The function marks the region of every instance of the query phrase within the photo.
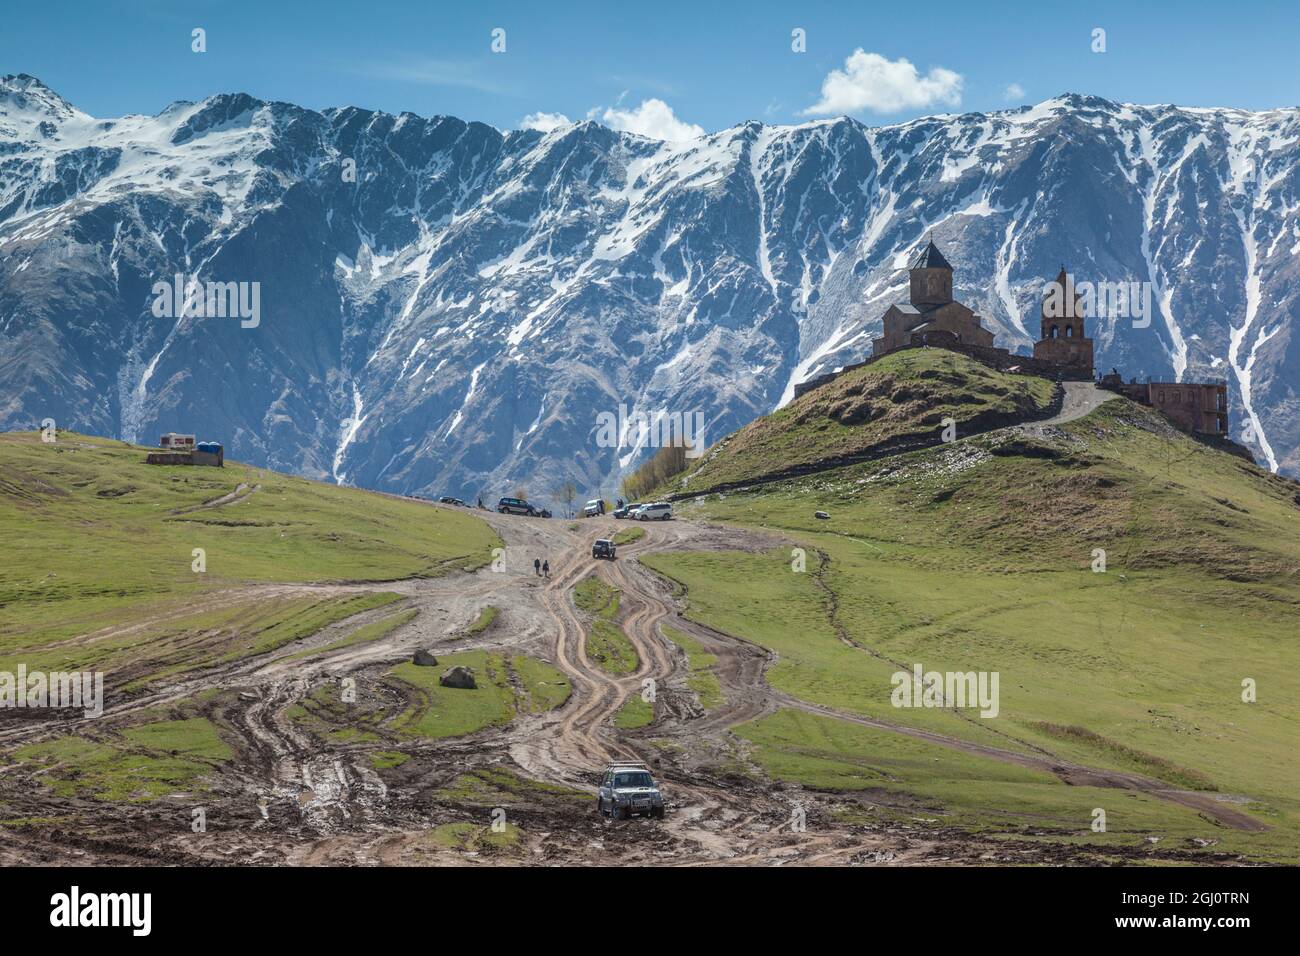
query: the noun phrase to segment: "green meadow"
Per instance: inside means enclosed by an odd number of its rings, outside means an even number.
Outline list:
[[[471,515],[386,496],[314,482],[228,461],[225,468],[146,465],[147,449],[61,431],[53,443],[42,442],[38,433],[0,433],[0,666],[22,659],[31,666],[70,663],[165,676],[188,666],[169,652],[200,639],[206,646],[189,663],[211,663],[270,650],[374,604],[335,594],[285,593],[271,585],[380,582],[482,567],[500,541],[490,527]]]
[[[1263,834],[1229,831],[1166,801],[1106,791],[1136,814],[1133,833],[1166,826],[1171,838],[1219,840],[1214,848],[1280,862],[1300,860],[1300,769],[1293,758],[1300,675],[1300,487],[1171,430],[1155,413],[1115,400],[1049,438],[1014,441],[994,435],[677,505],[683,517],[704,518],[780,534],[790,544],[764,553],[716,552],[651,554],[640,559],[685,588],[690,618],[769,647],[780,656],[767,675],[771,685],[809,702],[1014,751],[1050,754],[1085,765],[1142,774],[1179,789],[1210,792],[1270,826]],[[828,718],[783,712],[736,731],[752,744],[754,760],[773,775],[833,789],[886,786],[871,769],[910,740]],[[980,796],[964,768],[973,761],[985,763],[979,779],[1004,780],[1028,771],[936,746],[928,774],[889,771],[892,789],[911,792],[950,822],[1017,831],[1039,816],[1077,821],[1081,792],[1049,778],[1007,790],[990,782]],[[928,671],[998,671],[1000,713],[988,720],[973,710],[898,708],[891,704],[891,675],[919,663]],[[1258,698],[1246,703],[1243,682],[1254,681]],[[1091,794],[1081,802],[1109,806]]]

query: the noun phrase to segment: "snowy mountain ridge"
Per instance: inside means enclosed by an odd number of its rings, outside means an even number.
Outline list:
[[[586,121],[550,131],[499,131],[482,123],[344,108],[318,112],[232,93],[170,106],[156,116],[95,120],[29,76],[0,81],[0,427],[21,427],[51,416],[63,427],[151,442],[161,430],[192,431],[225,441],[231,457],[327,479],[396,491],[490,497],[522,486],[543,499],[564,480],[611,493],[618,474],[648,451],[643,433],[612,449],[594,440],[600,412],[703,412],[711,440],[788,400],[797,383],[866,356],[888,303],[906,295],[905,258],[930,233],[956,267],[955,294],[981,313],[1001,345],[1024,350],[1037,336],[1038,298],[1063,261],[1080,280],[1150,283],[1157,312],[1147,328],[1113,315],[1091,322],[1100,369],[1165,379],[1227,378],[1235,433],[1268,466],[1300,474],[1300,360],[1293,338],[1300,245],[1300,111],[1140,107],[1071,94],[1018,110],[933,117],[875,129],[844,118],[776,128],[751,122],[685,142],[659,143]],[[260,283],[263,318],[256,329],[226,319],[154,318],[150,290],[178,273],[206,280]]]

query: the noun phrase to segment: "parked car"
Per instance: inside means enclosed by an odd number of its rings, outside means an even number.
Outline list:
[[[660,791],[647,767],[641,763],[627,762],[608,765],[602,774],[599,784],[597,806],[599,812],[608,814],[615,819],[627,819],[638,812],[661,820],[664,815],[664,800]]]
[[[592,517],[605,514],[605,506],[604,499],[593,499],[587,502],[584,507],[583,512],[583,517]]]
[[[635,519],[643,521],[654,520],[669,520],[672,516],[671,505],[665,501],[642,505],[632,514]]]
[[[443,496],[439,498],[439,502],[441,503],[463,507],[467,505],[463,500],[450,496]]]
[[[616,519],[630,518],[632,512],[641,507],[641,503],[629,503],[611,512],[612,516]]]
[[[496,510],[500,513],[505,514],[515,514],[531,516],[536,516],[537,512],[530,504],[522,499],[510,497],[500,497]]]
[[[597,539],[594,543],[592,549],[592,558],[605,558],[613,560],[616,556],[616,545],[611,539]]]

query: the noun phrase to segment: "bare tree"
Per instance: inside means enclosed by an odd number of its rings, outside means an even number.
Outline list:
[[[566,503],[567,513],[567,517],[572,517],[573,511],[572,505],[577,495],[577,489],[575,484],[571,481],[565,480],[555,492],[558,498]]]

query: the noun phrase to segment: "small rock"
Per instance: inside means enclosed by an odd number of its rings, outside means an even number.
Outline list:
[[[464,689],[476,689],[476,682],[472,668],[462,665],[458,665],[450,668],[441,675],[439,683],[443,686]]]
[[[438,662],[436,657],[432,651],[423,648],[419,648],[414,652],[413,659],[413,664],[420,666],[435,666]]]

